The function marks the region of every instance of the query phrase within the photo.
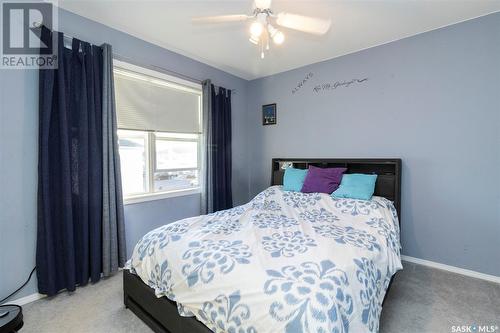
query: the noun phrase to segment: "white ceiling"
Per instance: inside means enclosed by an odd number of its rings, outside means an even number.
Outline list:
[[[59,0],[60,7],[130,34],[168,49],[206,63],[220,69],[246,79],[253,79],[277,73],[350,53],[490,13],[500,10],[500,0],[345,0],[273,1],[272,8],[275,13],[283,11],[332,19],[332,27],[326,35],[320,37],[289,30],[285,31],[286,40],[284,44],[278,47],[271,45],[271,49],[264,59],[260,59],[258,47],[248,42],[250,22],[240,22],[220,24],[202,25],[191,23],[191,17],[198,16],[228,14],[251,14],[253,6],[252,0],[158,1],[141,0],[131,1]]]

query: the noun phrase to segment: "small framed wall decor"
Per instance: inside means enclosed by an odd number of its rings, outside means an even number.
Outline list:
[[[263,105],[262,108],[262,113],[263,125],[275,125],[277,120],[277,110],[276,103],[272,104]]]

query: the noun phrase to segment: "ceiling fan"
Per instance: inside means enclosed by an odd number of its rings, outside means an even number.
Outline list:
[[[269,50],[270,47],[269,42],[271,38],[275,44],[279,45],[283,43],[285,39],[284,33],[274,26],[274,25],[317,35],[323,35],[329,30],[331,23],[331,19],[324,19],[282,12],[274,14],[271,8],[271,0],[254,0],[255,8],[251,15],[242,14],[198,17],[191,19],[195,23],[221,23],[253,20],[250,26],[250,36],[249,41],[254,44],[260,46],[261,50],[261,58],[264,59],[264,50]]]

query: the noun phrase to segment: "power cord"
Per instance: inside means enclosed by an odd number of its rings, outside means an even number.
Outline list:
[[[1,304],[8,299],[14,295],[27,285],[36,269],[36,266],[35,266],[29,275],[28,279],[17,289],[13,292],[4,298],[0,300],[0,304]]]

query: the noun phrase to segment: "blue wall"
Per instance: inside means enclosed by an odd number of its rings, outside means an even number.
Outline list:
[[[35,264],[36,224],[37,147],[38,125],[38,76],[35,70],[0,70],[1,99],[0,104],[0,270],[0,298],[14,290],[24,281]],[[59,16],[59,30],[68,34],[96,44],[107,42],[112,45],[115,53],[134,60],[137,64],[157,66],[199,79],[210,78],[215,84],[236,90],[233,100],[233,183],[235,203],[244,203],[248,197],[248,174],[246,170],[246,93],[247,81],[226,73],[204,64],[182,56],[69,12],[61,10]],[[200,214],[200,195],[193,195],[125,206],[125,212],[128,253],[142,235],[156,227],[181,218]],[[36,278],[14,298],[22,297],[36,292]]]
[[[97,44],[104,42],[112,44],[115,52],[140,64],[155,65],[197,78],[211,78],[216,84],[237,90],[233,103],[233,182],[235,204],[242,203],[269,185],[271,157],[403,157],[403,193],[402,238],[403,254],[500,276],[500,172],[500,46],[500,13],[491,15],[310,66],[249,82],[69,12],[60,11],[58,30]],[[38,99],[36,71],[0,70],[0,297],[15,289],[25,278],[35,263]],[[200,214],[200,195],[193,195],[125,206],[128,252],[143,234],[157,226],[182,218]],[[369,77],[366,83],[319,93],[312,92],[314,84]],[[278,125],[262,127],[261,122],[261,104],[278,102]],[[311,71],[315,75],[293,96],[291,91]],[[32,281],[17,297],[36,292],[36,282]]]
[[[255,124],[248,134],[253,146],[251,164],[250,193],[255,194],[270,183],[270,163],[272,157],[401,157],[403,161],[402,202],[402,234],[403,254],[500,276],[500,12],[485,17],[462,23],[338,58],[250,82],[248,94],[250,123]],[[368,82],[318,93],[312,91],[315,84],[347,80],[369,77]],[[261,126],[261,105],[274,102],[278,105],[277,126]],[[294,95],[291,91],[311,71],[314,76]]]

